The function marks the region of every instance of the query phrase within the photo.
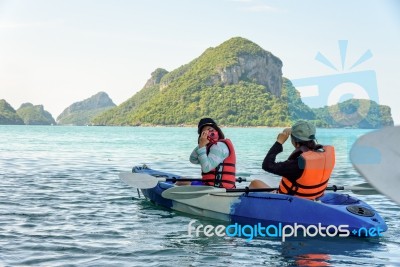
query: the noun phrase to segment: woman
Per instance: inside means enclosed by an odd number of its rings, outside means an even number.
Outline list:
[[[278,191],[278,193],[293,195],[310,199],[315,199],[323,195],[335,163],[335,154],[333,146],[323,146],[316,143],[316,131],[315,126],[308,122],[302,120],[297,122],[290,128],[286,128],[283,132],[279,134],[275,143],[270,149],[263,162],[262,167],[265,171],[282,176]],[[283,145],[290,136],[291,141],[295,149],[286,161],[282,162],[276,162],[276,156],[283,151]],[[249,188],[263,188],[270,186],[259,180],[255,180],[250,184]]]
[[[202,180],[201,184],[209,185],[214,187],[235,188],[236,157],[234,148],[232,142],[228,139],[226,139],[223,133],[214,120],[210,118],[204,118],[199,121],[198,128],[198,146],[193,151],[190,156],[190,162],[196,164],[200,164],[202,173]]]

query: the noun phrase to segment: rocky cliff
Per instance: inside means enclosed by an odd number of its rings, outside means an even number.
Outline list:
[[[169,72],[164,69],[160,68],[158,68],[153,72],[151,73],[151,77],[146,83],[144,87],[145,88],[152,87],[150,86],[158,85],[163,77]]]
[[[215,48],[208,48],[200,57],[195,59],[191,62],[167,74],[165,72],[160,82],[160,89],[162,90],[167,87],[172,82],[182,77],[189,76],[190,72],[196,71],[200,68],[207,67],[203,70],[211,74],[204,80],[205,86],[220,86],[233,85],[237,84],[241,81],[249,82],[265,86],[266,90],[279,98],[282,92],[282,61],[277,57],[248,40],[240,37],[236,37],[227,41]],[[215,62],[218,58],[221,62]],[[201,73],[199,73],[198,77],[201,77]],[[152,83],[154,86],[156,83]]]
[[[220,81],[224,85],[237,84],[241,81],[248,81],[265,86],[269,92],[278,97],[281,95],[282,83],[282,61],[268,52],[265,52],[259,55],[253,55],[249,54],[239,55],[237,64],[220,69],[218,71],[219,76],[213,76],[213,81],[210,85],[215,84]]]

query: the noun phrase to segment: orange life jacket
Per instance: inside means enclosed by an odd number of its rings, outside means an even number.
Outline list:
[[[307,150],[300,155],[305,160],[305,167],[302,176],[293,183],[288,179],[284,177],[282,177],[279,187],[278,193],[288,194],[310,199],[315,199],[322,196],[327,186],[327,184],[335,164],[335,152],[333,146],[323,146],[323,151],[315,151]]]
[[[236,169],[236,156],[234,148],[232,142],[228,139],[221,139],[217,142],[222,142],[226,144],[229,150],[229,156],[221,163],[214,169],[206,173],[202,172],[202,180],[205,184],[216,187],[231,188],[235,188],[236,176],[235,177]],[[207,154],[209,153],[210,149],[213,144],[209,144],[211,145],[207,145]]]

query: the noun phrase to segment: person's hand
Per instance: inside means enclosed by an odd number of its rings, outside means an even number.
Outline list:
[[[208,131],[203,131],[201,134],[201,135],[199,139],[199,146],[200,148],[205,146],[209,143],[208,136]]]
[[[282,133],[279,133],[277,138],[277,142],[281,144],[284,144],[290,135],[291,133],[291,128],[285,128]]]
[[[282,131],[288,134],[289,136],[291,133],[291,128],[286,128]]]

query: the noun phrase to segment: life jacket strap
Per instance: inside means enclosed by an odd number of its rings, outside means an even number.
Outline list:
[[[226,183],[235,185],[236,183],[232,181],[227,180],[223,180],[222,178],[221,183]],[[215,181],[215,179],[204,179],[201,181],[208,183],[208,182],[211,183]]]
[[[235,175],[235,173],[233,172],[219,171],[215,172],[217,171],[211,171],[207,173],[202,172],[201,174],[203,175],[206,174],[224,174]]]
[[[300,188],[309,189],[317,188],[326,184],[327,184],[328,181],[322,183],[316,186],[303,186],[299,184],[293,184],[290,188],[283,180],[282,183],[283,186],[286,190],[288,195],[296,195],[304,197],[311,197],[316,196],[324,192],[326,188],[325,187],[321,190],[317,192],[311,193],[304,193],[298,192],[299,187]],[[280,190],[278,190],[279,193],[284,193]]]
[[[308,186],[297,183],[296,183],[299,188],[306,189],[313,189],[318,188],[327,184],[329,179],[325,180],[325,181],[321,183],[316,185]]]

